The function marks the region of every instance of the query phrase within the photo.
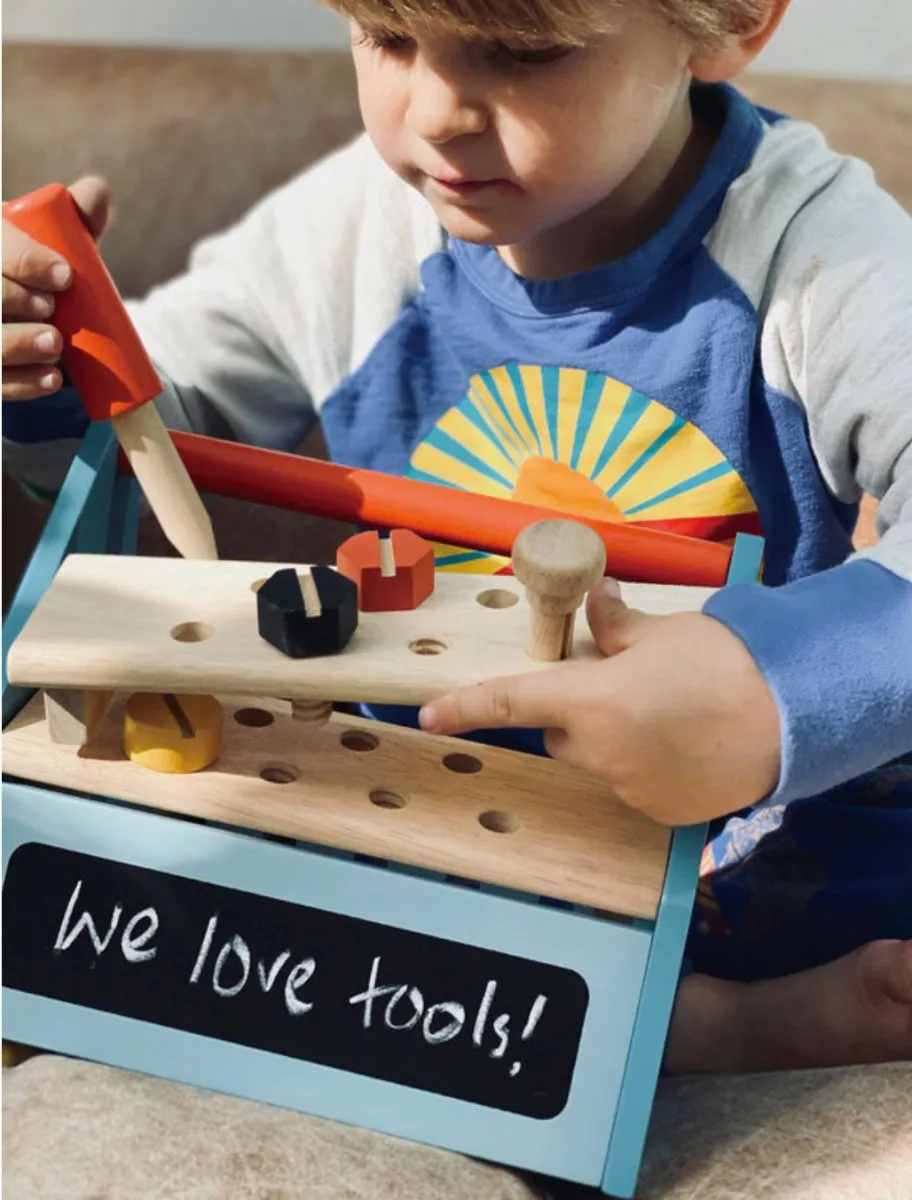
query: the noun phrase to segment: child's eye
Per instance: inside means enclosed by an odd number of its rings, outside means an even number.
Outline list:
[[[543,65],[558,61],[571,53],[575,47],[565,44],[557,44],[539,47],[521,46],[512,46],[506,43],[500,42],[494,44],[495,56],[508,64],[524,66]]]
[[[359,30],[356,35],[356,44],[364,45],[390,53],[399,54],[406,52],[412,48],[414,44],[412,39],[404,35],[378,30]]]

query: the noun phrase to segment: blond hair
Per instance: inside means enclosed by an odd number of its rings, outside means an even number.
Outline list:
[[[403,33],[431,25],[458,34],[534,42],[583,43],[593,35],[612,32],[619,0],[322,0],[326,5],[340,14],[369,27],[381,27],[395,33]],[[729,33],[744,33],[759,23],[769,6],[769,0],[632,0],[636,3],[650,4],[700,46],[716,44]]]

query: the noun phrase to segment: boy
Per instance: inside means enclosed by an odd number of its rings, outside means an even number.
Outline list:
[[[767,537],[766,584],[723,589],[700,613],[651,619],[625,610],[609,582],[593,592],[586,610],[606,661],[558,668],[546,681],[500,681],[445,697],[420,716],[426,729],[545,728],[549,752],[601,771],[625,801],[670,824],[725,817],[715,824],[667,1052],[666,1069],[683,1072],[821,1066],[912,1057],[912,764],[912,620],[912,223],[859,163],[832,154],[814,129],[757,110],[727,85],[772,36],[789,0],[333,0],[349,18],[366,135],[267,198],[234,229],[197,247],[189,272],[131,307],[139,330],[168,385],[160,407],[170,425],[290,450],[319,413],[333,457],[350,463],[718,539],[751,530]],[[7,462],[34,485],[54,486],[86,420],[53,364],[61,347],[52,323],[54,255],[4,230],[4,390],[4,410]],[[860,491],[880,499],[881,543],[846,563]],[[439,565],[497,571],[502,560],[441,547]],[[96,232],[104,225],[105,192],[87,180],[76,191]]]

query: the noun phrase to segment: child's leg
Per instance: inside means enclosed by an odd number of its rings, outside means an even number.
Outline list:
[[[912,1060],[912,942],[908,941],[874,941],[831,963],[779,978],[749,982],[730,981],[694,973],[683,980],[678,992],[665,1059],[665,1070],[670,1074],[718,1073],[832,1067],[864,1063]]]
[[[822,798],[797,803],[786,809],[760,811],[730,822],[708,846],[688,952],[694,971],[680,985],[666,1058],[666,1071],[682,1073],[778,1069],[912,1059],[912,758],[891,765]]]

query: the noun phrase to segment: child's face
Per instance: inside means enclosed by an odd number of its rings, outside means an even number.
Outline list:
[[[431,31],[407,38],[395,37],[380,29],[353,27],[352,42],[365,127],[386,163],[429,200],[444,228],[466,241],[504,246],[533,242],[561,230],[579,238],[579,224],[605,222],[613,209],[612,197],[628,197],[633,209],[650,201],[630,183],[654,178],[657,189],[664,179],[657,159],[676,157],[687,110],[688,61],[693,49],[687,39],[646,5],[619,6],[616,33],[599,35],[584,47],[508,45]]]

